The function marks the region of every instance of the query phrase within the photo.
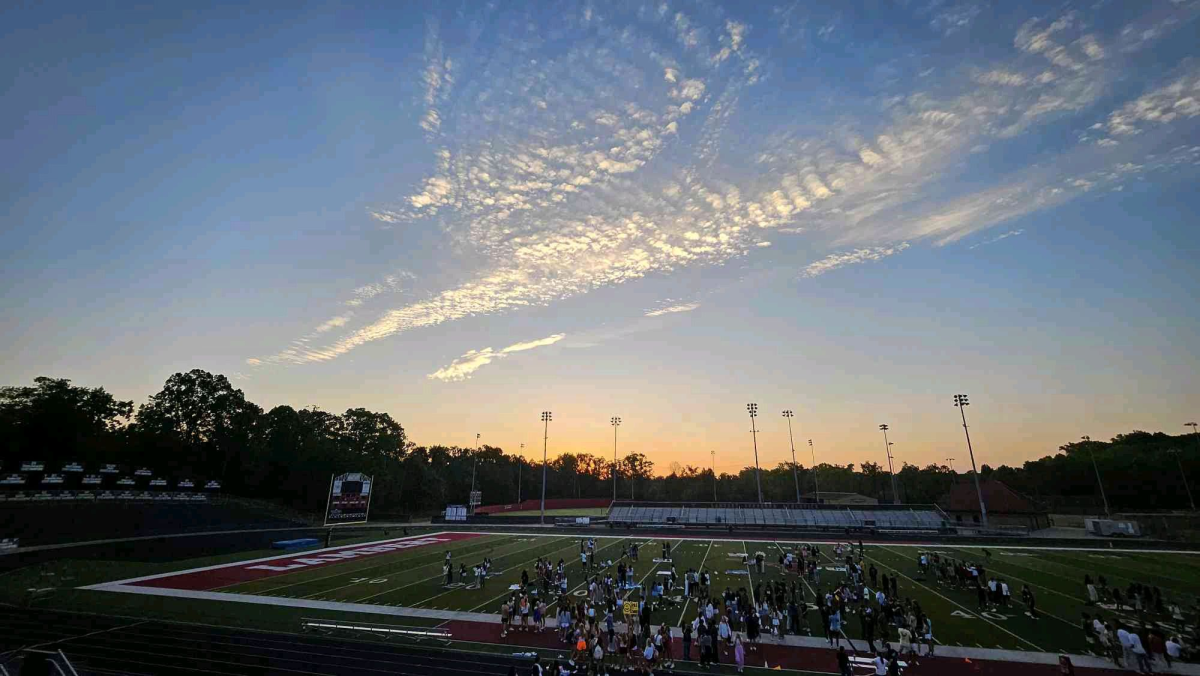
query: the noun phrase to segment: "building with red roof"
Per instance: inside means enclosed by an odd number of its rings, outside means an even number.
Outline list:
[[[1012,489],[1001,481],[990,479],[980,480],[980,489],[988,514],[989,526],[1023,526],[1033,530],[1050,527],[1047,511],[1032,499]],[[943,502],[945,511],[950,515],[956,525],[969,526],[981,525],[979,499],[973,478],[968,475],[956,482]]]

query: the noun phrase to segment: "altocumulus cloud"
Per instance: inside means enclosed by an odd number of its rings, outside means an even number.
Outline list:
[[[905,242],[893,247],[879,247],[858,249],[853,251],[833,253],[820,260],[807,265],[800,276],[807,278],[812,278],[843,267],[859,263],[871,261],[877,261],[900,252],[908,248],[909,244]]]
[[[478,350],[471,350],[453,361],[450,365],[441,368],[427,376],[428,379],[446,382],[461,381],[469,378],[479,369],[499,359],[505,358],[514,353],[530,350],[554,344],[563,339],[566,334],[559,333],[537,340],[516,343],[497,351],[489,347]]]
[[[507,48],[498,52],[441,43],[454,27],[431,27],[426,36],[419,118],[412,121],[433,145],[428,173],[391,204],[371,210],[384,228],[404,224],[434,228],[472,263],[453,280],[412,301],[381,310],[362,323],[302,337],[264,363],[309,363],[334,359],[369,342],[459,319],[543,306],[591,291],[688,268],[715,267],[748,256],[786,257],[799,249],[818,259],[802,269],[803,278],[893,255],[919,243],[941,246],[1032,212],[1048,209],[1164,167],[1196,166],[1186,149],[1167,152],[1150,144],[1199,116],[1196,68],[1185,63],[1147,77],[1119,56],[1127,47],[1124,29],[1171,18],[1181,26],[1196,17],[1198,3],[1167,3],[1104,31],[1090,9],[1066,10],[1010,26],[1005,49],[947,56],[936,68],[921,67],[900,78],[881,107],[879,91],[866,98],[831,84],[842,105],[836,120],[824,124],[795,116],[762,116],[772,101],[760,82],[787,77],[791,55],[756,48],[756,38],[772,32],[700,7],[631,9],[582,3],[533,20],[522,11],[508,16],[502,4],[465,21],[494,27]],[[1057,155],[1034,153],[1005,176],[969,184],[956,180],[969,168],[989,164],[988,150],[1065,123],[1093,132]],[[429,377],[458,380],[511,351],[472,350]],[[914,10],[938,35],[969,29],[978,13],[968,7],[951,14]],[[359,288],[345,304],[355,307],[390,290],[386,283]],[[1115,102],[1112,82],[1145,80],[1145,88]],[[855,39],[852,26],[840,25],[823,40]],[[1137,49],[1149,49],[1156,38],[1144,34]],[[784,237],[801,238],[799,246],[784,246]],[[725,133],[736,119],[737,138]]]
[[[688,312],[692,311],[700,307],[700,302],[691,302],[689,303],[676,304],[646,311],[643,316],[650,317],[655,317],[668,314]]]

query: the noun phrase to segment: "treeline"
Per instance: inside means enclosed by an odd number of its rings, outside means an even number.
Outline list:
[[[434,514],[447,504],[467,502],[473,468],[486,504],[515,502],[519,496],[528,500],[541,495],[541,468],[495,447],[418,446],[409,441],[401,424],[388,414],[354,407],[340,414],[309,408],[278,406],[266,411],[252,402],[224,376],[195,370],[170,376],[160,391],[141,404],[118,400],[102,388],[79,387],[64,379],[37,378],[32,386],[0,387],[0,443],[3,449],[3,471],[13,471],[21,461],[116,463],[150,469],[171,476],[220,480],[225,492],[275,500],[293,507],[315,511],[323,508],[330,475],[359,470],[376,476],[373,514]],[[981,477],[994,477],[1051,508],[1100,508],[1093,454],[1113,510],[1182,509],[1189,505],[1183,479],[1195,477],[1200,466],[1200,447],[1195,436],[1134,431],[1106,441],[1079,441],[1061,446],[1058,453],[1014,467],[981,467]],[[754,501],[757,491],[753,466],[714,477],[711,469],[675,463],[656,474],[654,462],[640,453],[623,457],[616,469],[618,498],[670,501]],[[546,497],[611,497],[613,490],[611,460],[584,453],[563,453],[548,462]],[[816,477],[822,492],[850,492],[891,501],[891,482],[884,467],[871,463],[796,468],[802,494],[810,494]],[[968,478],[941,465],[916,466],[905,464],[896,475],[903,502],[930,503],[944,499],[954,481]],[[790,462],[762,471],[763,498],[770,501],[794,501],[796,489]]]

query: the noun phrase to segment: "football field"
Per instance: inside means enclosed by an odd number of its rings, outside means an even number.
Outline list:
[[[578,536],[468,532],[441,532],[191,568],[137,578],[114,579],[82,588],[101,597],[120,592],[148,600],[191,599],[240,605],[241,612],[295,613],[295,618],[343,611],[361,618],[376,614],[376,621],[430,626],[456,621],[497,622],[501,604],[520,583],[523,570],[533,579],[536,559],[565,562],[569,593],[582,598],[586,585]],[[1084,655],[1098,652],[1080,628],[1082,612],[1141,625],[1135,610],[1085,605],[1084,575],[1105,576],[1110,588],[1141,584],[1159,588],[1165,606],[1178,605],[1182,616],[1148,610],[1145,618],[1168,633],[1191,632],[1200,590],[1200,555],[1174,551],[1138,551],[1110,548],[1073,549],[1027,546],[964,546],[946,544],[866,543],[864,569],[873,564],[880,574],[898,578],[898,597],[916,600],[931,619],[938,645]],[[667,570],[707,569],[712,575],[712,594],[743,587],[752,595],[758,585],[781,578],[802,585],[809,606],[808,619],[815,636],[821,636],[819,614],[812,608],[814,594],[828,592],[844,578],[844,564],[834,560],[834,542],[802,539],[753,540],[635,535],[597,538],[595,559],[600,569],[615,568],[624,551],[634,542],[640,546],[638,561],[625,560],[640,587],[623,593],[635,601]],[[975,590],[953,588],[917,571],[920,553],[980,563],[989,575],[1005,579],[1013,593],[1011,606],[978,608]],[[820,579],[810,581],[789,573],[778,562],[780,555],[812,541],[821,546]],[[698,607],[677,588],[656,604],[651,622],[676,627],[694,617]],[[492,560],[491,574],[481,588],[470,574],[471,567],[486,557]],[[1019,599],[1025,584],[1034,592],[1039,617],[1030,617]],[[861,638],[862,627],[855,617],[844,623],[849,639]],[[454,569],[454,580],[447,585],[442,570],[448,553]],[[766,557],[766,571],[760,575],[751,564],[759,551]],[[459,579],[459,564],[465,564],[469,579]],[[664,543],[671,561],[661,561]]]

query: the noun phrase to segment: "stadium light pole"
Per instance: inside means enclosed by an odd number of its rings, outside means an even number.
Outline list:
[[[1196,505],[1181,460],[1181,451],[1177,449],[1167,450],[1167,454],[1174,456],[1177,461],[1192,511],[1196,511]]]
[[[520,453],[518,457],[518,505],[521,501],[521,478],[523,462],[523,450],[526,444],[522,443],[520,445]]]
[[[954,473],[953,462],[956,458],[946,458],[944,459],[948,462],[952,473]]]
[[[717,500],[717,476],[715,470],[715,449],[710,451],[712,458],[712,468],[713,476],[714,504]]]
[[[981,512],[981,525],[986,529],[988,525],[987,513],[981,490],[979,478],[979,474],[977,470],[969,435],[968,425],[965,419],[965,408],[969,405],[968,396],[964,394],[956,394],[954,397],[955,406],[959,408],[965,435],[968,446],[971,463],[974,475],[974,481]]]
[[[544,438],[543,469],[541,499],[541,512],[540,523],[544,525],[545,521],[545,503],[547,472],[547,465],[548,429],[548,424],[552,418],[552,413],[548,411],[542,411],[541,418],[544,424]]]
[[[473,463],[471,483],[468,502],[471,506],[471,514],[473,515],[475,511],[475,506],[473,501],[475,486],[476,471],[480,446],[480,433],[477,433],[476,438],[477,443],[476,448],[476,453],[473,458]]]
[[[612,466],[613,484],[613,500],[616,501],[617,497],[617,429],[621,423],[621,418],[615,416],[610,419],[614,430],[614,458]]]
[[[809,438],[808,442],[812,455],[813,463],[814,488],[816,501],[819,505],[819,488],[817,468],[817,462],[815,456],[815,449],[813,446],[813,440]]]
[[[747,408],[752,425],[752,434],[756,466],[756,480],[758,495],[758,501],[761,505],[763,502],[760,473],[757,449],[756,432],[755,419],[757,415],[757,404],[753,403],[748,403]]]
[[[1087,445],[1097,479],[1098,484],[1104,507],[1106,517],[1110,517],[1110,511],[1103,485],[1103,483],[1094,454],[1094,450],[1092,447],[1090,436],[1085,435],[1080,438]]]
[[[886,424],[881,424],[879,428],[883,433],[885,440],[885,449],[889,465],[889,473],[891,477],[891,481],[893,493],[893,504],[900,504],[900,503],[890,447],[892,443],[888,441],[887,432],[890,427]]]
[[[795,455],[794,441],[792,433],[792,427],[791,422],[794,415],[793,411],[789,410],[783,410],[782,415],[788,420],[789,440],[793,462],[793,472],[796,496],[796,503],[800,504],[800,493],[798,481],[797,465]]]

